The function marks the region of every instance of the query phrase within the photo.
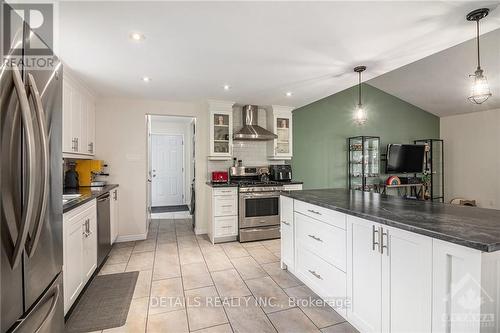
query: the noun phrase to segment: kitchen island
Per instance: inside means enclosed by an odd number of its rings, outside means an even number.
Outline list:
[[[340,189],[324,189],[287,192],[282,192],[281,205],[282,268],[287,268],[325,300],[361,332],[499,332],[500,268],[500,211],[438,203],[404,200],[400,198],[373,193]]]

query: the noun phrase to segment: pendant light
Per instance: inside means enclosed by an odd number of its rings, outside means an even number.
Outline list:
[[[486,8],[482,8],[473,11],[466,15],[466,19],[469,21],[476,21],[476,25],[477,55],[477,68],[474,74],[470,75],[474,80],[471,91],[471,95],[468,97],[469,101],[470,101],[476,104],[482,104],[492,95],[490,91],[486,76],[484,76],[483,71],[480,65],[480,52],[479,29],[479,21],[488,15],[490,9]]]
[[[366,70],[366,66],[358,66],[354,68],[354,72],[358,73],[358,80],[359,78],[358,87],[358,104],[354,112],[354,121],[357,125],[361,125],[365,124],[367,120],[367,116],[366,111],[363,106],[362,103],[361,81],[361,73]]]

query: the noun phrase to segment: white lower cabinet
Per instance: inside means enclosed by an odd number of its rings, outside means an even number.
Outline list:
[[[236,240],[238,233],[238,189],[235,187],[223,187],[219,188],[211,187],[211,194],[209,210],[208,236],[213,243]]]
[[[97,268],[97,218],[96,203],[94,199],[92,201],[74,209],[63,215],[63,265],[64,299],[64,314],[68,311],[78,297],[83,288]]]
[[[280,220],[281,242],[281,262],[282,268],[286,268],[293,272],[295,266],[294,243],[294,212],[293,206],[294,200],[290,198],[286,197],[280,196]]]
[[[427,237],[382,225],[358,218],[348,216],[348,248],[352,249],[348,255],[348,297],[351,303],[347,316],[350,322],[362,332],[431,332],[432,320],[432,239]]]
[[[406,333],[500,333],[500,251],[487,253],[374,222],[282,196],[281,201],[281,238],[282,268],[289,268],[305,284],[314,291],[361,332]],[[342,298],[347,299],[346,307],[339,306]]]
[[[387,246],[382,255],[382,332],[398,333],[403,332],[431,332],[432,328],[432,238],[394,228],[383,226],[381,235],[384,239],[383,246]]]
[[[347,258],[347,296],[350,301],[350,305],[347,310],[347,316],[349,321],[362,332],[381,332],[382,326],[382,257],[380,254],[378,246],[378,239],[379,225],[348,216],[347,219],[348,223],[347,242],[348,253]]]

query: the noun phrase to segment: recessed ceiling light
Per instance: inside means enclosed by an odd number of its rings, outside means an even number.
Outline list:
[[[226,85],[223,86],[223,89],[227,91],[230,89],[230,86],[226,84]]]
[[[142,81],[145,82],[150,82],[151,80],[151,78],[146,76],[142,78]]]
[[[292,92],[286,92],[286,96],[289,97],[293,96],[292,95]]]
[[[136,41],[141,41],[145,39],[145,37],[142,33],[136,32],[132,32],[134,33],[131,33],[129,37],[130,37],[131,40]]]

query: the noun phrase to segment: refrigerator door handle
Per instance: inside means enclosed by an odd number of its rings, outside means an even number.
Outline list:
[[[41,194],[38,200],[37,205],[38,209],[35,218],[34,232],[33,237],[27,237],[26,252],[27,250],[28,257],[32,257],[35,252],[38,243],[45,219],[46,211],[48,203],[49,185],[49,151],[47,125],[40,95],[33,77],[32,74],[28,74],[28,98],[33,98],[33,102],[36,120],[40,131],[41,152],[42,160],[42,178],[41,183],[42,185]]]
[[[36,189],[36,177],[37,171],[35,165],[36,157],[34,129],[31,117],[31,113],[26,91],[23,83],[19,69],[16,64],[12,64],[12,77],[19,102],[19,107],[21,111],[21,119],[24,130],[24,138],[26,142],[26,155],[27,159],[26,163],[27,177],[25,180],[27,191],[26,199],[19,226],[19,230],[14,244],[14,248],[10,260],[11,268],[17,267],[21,258],[26,240],[29,230],[30,221],[32,221],[35,210],[36,198],[35,199]]]
[[[50,306],[47,312],[40,323],[41,324],[32,325],[34,324],[32,321],[24,319],[13,331],[12,333],[31,332],[46,332],[46,328],[44,331],[44,326],[51,320],[54,315],[55,311],[57,307],[61,292],[60,289],[60,285],[59,284],[54,287],[54,290],[50,292],[50,294],[42,299],[29,313],[35,313],[46,304],[51,300]]]
[[[54,293],[52,297],[52,302],[48,311],[42,322],[35,332],[40,332],[43,327],[48,320],[53,316],[57,306],[60,295],[60,286],[56,285]]]

